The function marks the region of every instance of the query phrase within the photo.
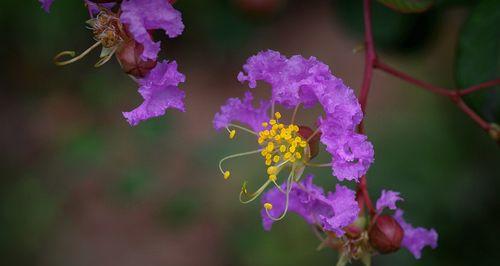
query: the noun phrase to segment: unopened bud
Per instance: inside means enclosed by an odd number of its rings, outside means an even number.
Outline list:
[[[131,39],[121,45],[120,49],[117,51],[116,56],[124,72],[137,78],[142,78],[146,76],[152,68],[156,67],[157,61],[153,60],[149,60],[145,61],[141,59],[141,55],[144,49],[142,45]]]
[[[308,143],[310,150],[310,158],[308,159],[311,159],[318,155],[319,151],[319,142],[321,134],[321,132],[316,132],[316,134],[313,133],[316,131],[314,131],[310,128],[306,126],[299,126],[299,129],[298,134],[303,138],[306,140],[310,138],[311,136],[311,138],[308,142]],[[314,136],[311,135],[314,134]]]
[[[383,254],[394,252],[400,248],[401,242],[404,236],[404,231],[398,222],[392,217],[388,215],[380,215],[376,220],[369,232],[369,237],[371,245],[378,251]]]

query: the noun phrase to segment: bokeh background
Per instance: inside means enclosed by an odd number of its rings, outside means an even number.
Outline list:
[[[237,83],[236,76],[247,57],[261,50],[274,49],[288,55],[316,56],[331,67],[334,73],[355,90],[359,90],[363,70],[363,52],[354,52],[362,42],[361,1],[238,0],[178,1],[174,6],[182,11],[186,30],[179,38],[165,41],[162,57],[176,60],[188,80],[180,87],[186,91],[186,113],[170,111],[164,116],[131,128],[122,117],[121,112],[130,110],[142,102],[135,83],[124,74],[114,60],[97,70],[91,66],[97,59],[97,52],[72,65],[60,68],[52,64],[52,56],[63,50],[82,51],[92,44],[91,34],[84,26],[87,14],[80,1],[55,1],[50,14],[43,13],[36,0],[24,1],[0,1],[1,44],[0,95],[0,248],[2,265],[94,265],[335,265],[337,254],[331,250],[316,251],[318,242],[305,222],[292,213],[266,233],[261,228],[258,202],[242,206],[238,201],[240,186],[245,178],[255,187],[264,174],[260,158],[250,157],[230,162],[233,177],[226,182],[217,170],[217,160],[229,154],[252,149],[256,141],[240,132],[235,141],[229,141],[226,133],[213,131],[211,120],[225,99],[242,95],[247,86]],[[439,247],[435,250],[426,249],[418,262],[406,250],[374,258],[374,265],[495,265],[499,260],[500,155],[498,146],[467,117],[447,101],[377,71],[375,75],[366,118],[368,136],[375,146],[376,160],[368,175],[370,193],[376,198],[383,187],[402,192],[407,219],[416,225],[435,228],[439,234]],[[431,11],[417,15],[400,15],[374,2],[374,31],[380,54],[390,63],[418,77],[443,86],[454,87],[454,64],[458,34],[474,1],[441,1]],[[336,182],[324,168],[315,172],[317,182],[331,189]]]

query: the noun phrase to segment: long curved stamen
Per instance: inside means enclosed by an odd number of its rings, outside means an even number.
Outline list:
[[[288,210],[289,202],[289,195],[291,191],[292,187],[292,183],[295,171],[295,163],[292,167],[292,169],[287,179],[286,195],[285,208],[281,216],[277,217],[277,218],[272,216],[269,212],[269,208],[265,208],[266,213],[270,219],[274,221],[278,221],[284,218]]]
[[[113,48],[111,52],[107,55],[106,56],[101,58],[94,66],[95,68],[99,67],[103,65],[110,60],[116,51],[117,49],[117,47]]]
[[[304,164],[307,166],[314,167],[330,167],[333,165],[330,163],[318,164],[305,162]]]
[[[74,57],[76,53],[73,51],[64,51],[56,55],[53,60],[56,65],[61,66],[67,65],[75,62],[83,58],[84,57],[94,49],[100,45],[102,45],[100,41],[94,44],[78,56]],[[73,57],[72,59],[64,61],[59,61],[60,57],[68,56]]]
[[[240,157],[257,153],[259,153],[263,150],[262,149],[258,149],[260,150],[257,150],[246,152],[235,154],[230,155],[223,158],[219,161],[219,168],[222,174],[224,175],[226,171],[224,171],[222,167],[222,163],[227,160],[230,159],[238,157]]]
[[[273,99],[271,107],[271,117],[274,115],[275,111],[275,102]]]
[[[299,104],[297,104],[293,112],[290,124],[295,124],[295,121],[298,110],[300,106],[300,102]]]
[[[281,192],[281,193],[286,194],[286,191],[282,189],[278,183],[277,184],[276,180],[272,180],[272,181],[277,189]]]
[[[246,128],[242,126],[236,125],[231,123],[229,124],[228,125],[228,126],[240,129],[254,135],[259,136],[258,133],[250,129]]]
[[[244,204],[250,203],[251,202],[257,198],[267,187],[271,181],[271,180],[268,179],[258,190],[251,194],[249,199],[245,200],[242,199],[243,195],[246,195],[246,183],[244,183],[243,187],[239,195],[239,201]]]

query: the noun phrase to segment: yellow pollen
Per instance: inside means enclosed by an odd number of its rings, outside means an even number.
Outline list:
[[[227,180],[230,176],[230,171],[225,171],[223,175],[225,180]]]
[[[266,159],[265,163],[267,166],[271,165],[272,162],[271,159]]]
[[[273,175],[277,174],[277,169],[278,171],[277,167],[273,166],[271,166],[267,168],[267,172],[269,175]]]
[[[295,156],[297,159],[301,159],[302,157],[301,153],[297,152],[296,151]]]
[[[263,127],[267,127],[268,125],[268,123],[267,122],[263,122],[262,125]]]
[[[273,206],[271,203],[265,203],[264,206],[265,209],[269,211],[270,210],[274,207]]]
[[[282,153],[286,151],[286,149],[287,149],[285,145],[281,145],[279,149],[281,151],[279,152],[283,152]]]
[[[274,119],[271,119],[269,122],[270,125],[274,125],[278,122]]]
[[[277,163],[278,161],[279,163],[280,157],[281,156],[276,155],[273,157],[273,162]]]
[[[276,112],[275,115],[276,119],[280,119],[282,116],[280,112]]]
[[[229,133],[229,138],[232,139],[235,137],[236,132],[237,131],[233,129],[233,131],[232,129]]]
[[[273,182],[277,180],[277,176],[275,175],[269,175],[269,180],[273,181]]]

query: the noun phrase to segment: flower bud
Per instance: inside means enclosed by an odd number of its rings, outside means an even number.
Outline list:
[[[401,242],[404,236],[404,231],[398,222],[392,217],[388,215],[380,215],[376,220],[369,232],[369,237],[371,245],[378,251],[383,254],[394,252],[400,248]]]
[[[156,67],[157,61],[153,60],[149,60],[145,61],[141,59],[141,55],[143,51],[143,46],[132,39],[131,39],[126,42],[122,44],[119,50],[117,51],[116,56],[124,72],[137,78],[142,78],[146,76],[152,68]]]
[[[321,132],[317,132],[308,142],[308,143],[310,150],[310,158],[308,159],[311,159],[318,155],[319,151],[319,142],[321,134]],[[306,126],[299,126],[299,129],[298,134],[303,138],[307,140],[314,132],[312,129]]]

